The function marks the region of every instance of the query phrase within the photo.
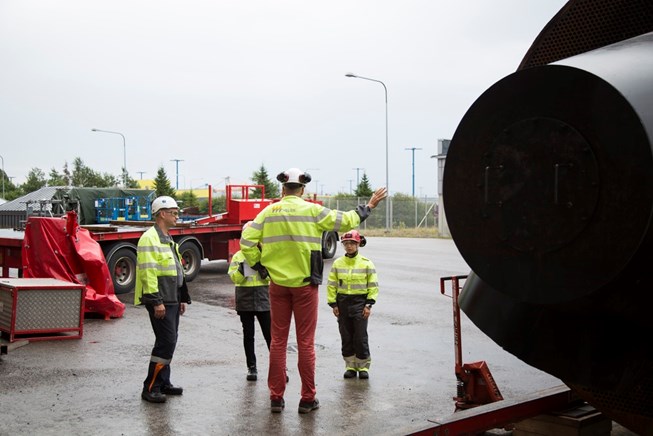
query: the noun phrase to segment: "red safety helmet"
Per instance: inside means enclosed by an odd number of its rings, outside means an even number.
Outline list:
[[[356,230],[352,230],[352,231],[345,233],[341,238],[341,242],[349,241],[353,241],[357,243],[360,247],[364,247],[366,244],[366,240],[364,236],[360,235],[360,233]]]

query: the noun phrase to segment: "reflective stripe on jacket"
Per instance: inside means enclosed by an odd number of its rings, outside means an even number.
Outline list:
[[[327,231],[348,231],[358,226],[363,219],[369,215],[369,208],[361,205],[357,211],[344,212],[330,209],[315,203],[308,202],[297,196],[287,195],[278,202],[269,205],[258,214],[252,224],[243,231],[240,243],[242,251],[249,265],[254,266],[260,262],[268,271],[273,282],[281,286],[296,287],[322,283],[323,264],[322,255],[322,232]],[[259,242],[263,243],[261,252],[257,246]]]
[[[154,305],[179,303],[179,289],[183,281],[183,269],[181,265],[181,258],[177,245],[170,237],[163,234],[156,225],[144,232],[139,240],[137,250],[136,282],[134,304],[150,304]]]
[[[378,294],[378,280],[375,267],[371,260],[358,254],[352,258],[345,256],[340,257],[334,261],[328,277],[327,288],[327,302],[329,305],[336,303],[337,294],[352,295],[366,295],[367,302],[372,304],[376,301]]]
[[[242,251],[238,251],[233,257],[228,270],[228,274],[232,281],[235,285],[236,311],[270,311],[269,292],[269,278],[262,279],[257,271],[251,269],[247,264]]]

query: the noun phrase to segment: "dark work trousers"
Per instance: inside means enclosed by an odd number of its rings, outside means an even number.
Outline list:
[[[150,391],[154,391],[158,390],[163,386],[171,385],[170,378],[170,365],[176,346],[178,335],[178,329],[180,317],[179,304],[165,305],[166,312],[163,319],[157,319],[154,315],[154,307],[148,303],[146,307],[148,311],[151,323],[155,336],[155,343],[152,350],[150,363],[147,377],[144,382],[144,387]]]
[[[243,329],[243,341],[247,364],[248,368],[256,367],[255,340],[255,318],[258,319],[259,324],[267,345],[269,351],[271,341],[270,326],[270,311],[238,311]]]
[[[367,328],[368,320],[363,318],[363,311],[366,301],[366,295],[348,295],[338,294],[336,299],[339,310],[338,321],[342,344],[342,353],[343,357],[355,356],[360,359],[367,359],[370,357]]]

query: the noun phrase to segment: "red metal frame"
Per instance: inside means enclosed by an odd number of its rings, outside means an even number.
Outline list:
[[[9,269],[11,268],[22,269],[22,246],[23,232],[12,232],[12,236],[0,237],[0,277],[6,278],[9,277]]]
[[[519,421],[556,410],[564,409],[579,402],[578,397],[566,386],[562,385],[528,395],[522,398],[504,401],[485,362],[481,361],[468,364],[462,364],[462,345],[458,297],[461,289],[460,282],[468,277],[462,276],[441,277],[440,282],[441,293],[446,296],[445,282],[452,281],[452,292],[454,327],[455,366],[457,381],[457,396],[453,398],[456,405],[455,413],[442,419],[428,420],[431,424],[425,429],[410,433],[411,436],[476,435],[494,428],[510,428]]]
[[[199,219],[194,222],[195,225],[220,224],[243,224],[248,221],[254,219],[257,214],[265,207],[273,201],[265,198],[265,185],[227,185],[225,190],[226,200],[226,212],[218,215],[214,215],[210,212],[208,217]],[[261,198],[250,198],[250,193],[256,189],[261,189]],[[211,204],[208,209],[211,211]],[[236,194],[240,191],[240,195]]]
[[[457,394],[454,398],[456,411],[475,407],[481,405],[503,400],[501,393],[485,361],[462,364],[462,340],[458,299],[461,287],[460,282],[468,277],[466,275],[445,277],[440,278],[440,293],[446,296],[446,281],[451,281],[452,285],[453,318],[455,362],[455,372],[457,380]]]
[[[579,399],[567,386],[562,385],[531,394],[525,397],[513,400],[508,400],[480,406],[470,409],[457,412],[448,417],[436,420],[427,420],[435,425],[409,434],[413,436],[467,435],[477,435],[485,431],[496,428],[507,428],[520,421],[545,413],[557,410],[562,410],[578,403]]]

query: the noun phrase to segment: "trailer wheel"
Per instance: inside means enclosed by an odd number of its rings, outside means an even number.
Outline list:
[[[179,250],[182,257],[186,280],[188,282],[193,281],[199,274],[201,263],[201,255],[200,250],[194,242],[190,241],[186,241],[180,245]]]
[[[334,257],[337,249],[338,241],[337,232],[324,232],[322,236],[322,254],[324,259],[330,259]]]
[[[122,294],[127,293],[133,290],[135,286],[136,266],[137,261],[136,254],[134,251],[128,248],[120,248],[113,253],[108,260],[108,266],[111,273],[115,292],[117,294]]]

